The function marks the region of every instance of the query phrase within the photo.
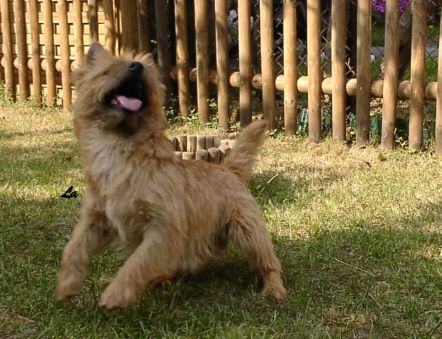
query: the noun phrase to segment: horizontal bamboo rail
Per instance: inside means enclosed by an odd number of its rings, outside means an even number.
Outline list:
[[[376,79],[371,81],[370,93],[373,98],[382,98],[383,96],[384,79]],[[411,84],[409,80],[403,80],[398,82],[398,98],[403,99],[410,99],[411,95]],[[425,86],[425,96],[426,100],[436,100],[437,96],[437,82],[428,82]],[[350,96],[357,96],[357,78],[345,79],[345,86],[346,94]],[[327,77],[321,81],[321,88],[322,94],[332,95],[333,91],[333,81],[332,77]],[[242,82],[240,72],[236,71],[229,74],[229,83],[231,87],[238,88],[242,87]],[[300,76],[297,81],[297,91],[300,93],[308,93],[308,76]],[[252,78],[252,87],[256,89],[262,89],[262,78],[261,74],[255,74]],[[276,90],[282,92],[284,91],[284,75],[276,76],[275,85]],[[211,70],[209,73],[209,80],[211,84],[216,85],[217,83],[217,74],[215,70]],[[189,81],[196,82],[196,69],[189,70]],[[171,78],[175,80],[177,75],[176,68],[173,68],[170,74]]]

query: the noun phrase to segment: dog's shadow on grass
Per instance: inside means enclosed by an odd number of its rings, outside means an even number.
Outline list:
[[[243,327],[254,330],[258,333],[289,334],[301,329],[300,335],[307,335],[319,327],[325,337],[327,328],[349,327],[372,334],[381,334],[389,322],[409,323],[416,327],[427,326],[430,334],[440,313],[437,312],[442,282],[439,271],[442,238],[439,232],[419,227],[423,225],[442,223],[442,202],[431,204],[423,204],[415,216],[401,218],[386,216],[385,223],[395,227],[383,228],[372,224],[367,220],[356,220],[345,228],[314,233],[307,240],[278,236],[274,237],[274,246],[283,266],[285,283],[289,293],[287,300],[281,303],[261,297],[259,280],[256,273],[249,265],[244,255],[234,252],[209,266],[196,276],[171,282],[162,287],[149,289],[139,302],[125,310],[105,311],[98,308],[98,300],[105,287],[103,276],[112,277],[119,266],[106,252],[96,258],[80,296],[67,303],[57,303],[54,298],[55,276],[64,239],[55,238],[48,241],[44,236],[45,232],[61,237],[65,230],[54,231],[51,227],[32,233],[34,238],[39,234],[41,242],[55,244],[54,248],[43,246],[35,250],[35,240],[29,239],[29,243],[18,253],[13,252],[20,239],[30,236],[23,226],[11,229],[5,256],[8,281],[14,281],[17,288],[8,292],[17,300],[17,313],[38,321],[31,324],[38,334],[49,327],[56,333],[73,333],[76,337],[87,336],[90,329],[99,329],[100,334],[127,333],[134,337],[193,336],[207,332],[207,336],[221,336],[226,327],[238,331]],[[29,208],[44,211],[45,201],[29,201]],[[61,217],[46,221],[53,223],[65,222]],[[35,216],[28,223],[40,220]],[[35,272],[29,279],[29,271]],[[417,332],[418,337],[426,333]]]
[[[276,237],[274,241],[275,248],[284,269],[284,278],[289,293],[286,301],[280,303],[260,297],[260,284],[256,273],[248,264],[244,256],[235,252],[220,262],[211,265],[195,276],[170,283],[163,287],[149,290],[139,303],[126,310],[112,313],[102,311],[100,317],[111,323],[126,319],[122,326],[136,328],[140,332],[139,323],[147,318],[152,326],[162,327],[166,320],[168,333],[178,333],[191,322],[199,330],[221,327],[228,323],[232,326],[242,326],[274,328],[276,333],[286,330],[290,333],[297,327],[314,329],[318,324],[324,328],[346,322],[358,333],[381,334],[386,324],[378,320],[381,313],[386,321],[410,323],[417,327],[422,326],[419,336],[437,331],[437,302],[442,283],[437,269],[439,252],[442,245],[442,238],[438,232],[417,228],[421,224],[442,222],[442,203],[422,205],[422,213],[413,217],[388,220],[395,228],[375,227],[365,220],[355,220],[353,225],[345,229],[329,231],[324,230],[307,240],[291,239],[287,237]],[[430,324],[425,333],[421,330]]]

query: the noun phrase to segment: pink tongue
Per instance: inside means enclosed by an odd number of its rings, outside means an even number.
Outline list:
[[[115,98],[118,105],[118,106],[130,111],[134,112],[139,110],[140,109],[142,105],[142,101],[136,98],[131,98],[124,96],[119,95]]]

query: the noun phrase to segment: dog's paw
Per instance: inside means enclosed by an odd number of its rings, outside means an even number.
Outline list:
[[[115,283],[111,283],[105,290],[101,296],[99,306],[109,310],[114,309],[125,308],[136,300],[136,294],[134,289],[128,286],[119,286]]]
[[[287,291],[282,284],[278,285],[275,285],[265,286],[263,290],[262,289],[262,294],[266,297],[270,296],[277,300],[278,301],[282,301],[286,298],[287,294]]]
[[[279,275],[280,274],[270,274],[264,278],[264,287],[262,291],[262,294],[267,297],[267,296],[271,296],[272,297],[278,301],[281,301],[285,299],[287,295],[287,291],[283,285],[282,281]]]
[[[57,300],[65,300],[69,299],[74,296],[78,295],[82,286],[82,278],[78,276],[78,274],[71,272],[62,271],[58,279],[56,290],[56,296]]]

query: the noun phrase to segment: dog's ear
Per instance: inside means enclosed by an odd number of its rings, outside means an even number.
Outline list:
[[[85,59],[87,63],[91,63],[108,54],[109,54],[101,44],[97,42],[95,42],[91,44],[87,54],[86,55],[86,59]]]

